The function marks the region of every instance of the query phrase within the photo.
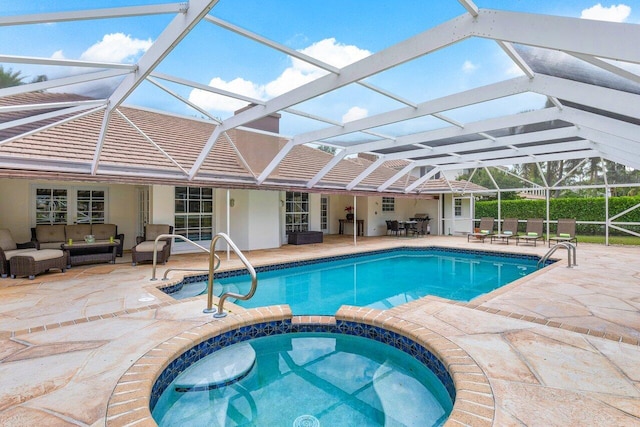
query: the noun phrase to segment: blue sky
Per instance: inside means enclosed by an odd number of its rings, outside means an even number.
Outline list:
[[[340,67],[465,13],[464,8],[455,0],[421,1],[347,1],[343,0],[297,1],[221,0],[212,10],[211,15]],[[156,70],[261,99],[268,99],[318,76],[318,70],[271,49],[202,21]],[[171,15],[4,27],[0,27],[0,54],[134,63],[148,48],[171,19]],[[513,77],[519,74],[495,42],[473,38],[371,78],[370,82],[415,102],[419,102]],[[489,0],[476,2],[477,7],[635,23],[640,23],[640,0],[605,3],[594,1],[572,1]],[[339,121],[347,121],[374,114],[390,107],[393,102],[357,85],[352,85],[295,107],[303,110]],[[59,1],[0,0],[0,12],[3,16],[160,3],[156,1]],[[148,82],[136,90],[127,103],[192,115],[199,114]],[[228,117],[244,103],[167,83],[167,86],[221,118]],[[79,72],[68,67],[48,67],[17,64],[1,64],[6,68],[22,71],[28,81],[33,75],[46,74],[52,78]],[[490,107],[500,112],[541,107],[545,99],[533,96],[523,96],[516,100],[497,101]],[[282,121],[284,134],[325,125],[294,117]],[[72,90],[104,97],[115,82],[109,86],[86,85]],[[463,121],[482,112],[469,107],[466,111],[448,112],[449,116]],[[435,127],[427,122],[436,120],[424,117],[419,126]]]

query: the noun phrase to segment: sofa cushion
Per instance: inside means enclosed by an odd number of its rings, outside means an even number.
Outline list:
[[[57,242],[61,243],[65,241],[65,224],[57,224],[53,225],[36,225],[36,239],[41,243]]]
[[[153,241],[145,241],[135,246],[136,253],[137,252],[153,252],[155,242]],[[167,242],[164,241],[159,241],[157,246],[157,250],[158,252],[162,251]]]
[[[94,235],[96,240],[109,240],[110,237],[116,237],[116,232],[117,228],[115,224],[92,224],[91,230],[93,235]]]
[[[150,241],[154,241],[159,235],[164,234],[170,234],[170,226],[163,224],[147,224],[145,228],[145,240]]]
[[[67,225],[65,228],[66,240],[71,239],[75,241],[80,241],[84,240],[85,236],[92,234],[91,231],[91,224],[77,224],[73,225]]]
[[[0,229],[0,248],[4,251],[14,250],[18,247],[12,236],[10,230],[6,229]]]

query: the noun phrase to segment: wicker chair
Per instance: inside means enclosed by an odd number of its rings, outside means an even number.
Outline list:
[[[145,235],[136,237],[136,245],[131,249],[132,257],[132,265],[134,266],[141,262],[148,261],[153,261],[154,247],[155,239],[162,234],[173,234],[173,226],[162,224],[147,224],[145,227]],[[163,238],[158,242],[157,257],[157,262],[164,264],[170,258],[172,238]]]
[[[5,278],[9,275],[10,265],[9,261],[12,257],[20,254],[35,251],[38,247],[37,242],[16,243],[11,234],[10,230],[6,229],[0,229],[0,277]]]

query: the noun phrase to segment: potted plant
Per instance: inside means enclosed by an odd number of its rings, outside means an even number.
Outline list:
[[[345,207],[345,209],[346,213],[347,211],[346,218],[348,220],[353,220],[354,218],[353,210],[353,206],[349,206]]]

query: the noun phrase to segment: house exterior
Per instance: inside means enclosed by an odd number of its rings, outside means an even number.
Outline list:
[[[287,232],[311,229],[333,235],[339,233],[339,219],[345,219],[345,207],[354,206],[356,219],[364,221],[363,236],[386,235],[386,220],[407,219],[419,213],[429,215],[432,235],[471,231],[472,197],[456,195],[456,190],[473,184],[442,179],[425,181],[419,194],[406,194],[399,191],[410,177],[380,193],[376,188],[391,179],[405,164],[381,164],[354,188],[347,190],[347,186],[376,161],[366,156],[340,159],[311,189],[306,184],[335,159],[332,154],[304,145],[295,146],[263,183],[257,184],[256,179],[287,141],[278,135],[278,114],[263,118],[247,127],[230,130],[213,141],[211,151],[193,178],[187,175],[203,147],[209,144],[215,124],[208,120],[181,117],[140,108],[119,107],[105,136],[101,138],[102,111],[96,111],[65,121],[65,116],[52,118],[46,112],[56,112],[65,101],[85,102],[76,95],[31,93],[0,99],[4,106],[49,102],[52,109],[33,111],[19,109],[0,114],[0,122],[13,124],[0,130],[0,208],[0,227],[9,228],[17,241],[28,241],[31,237],[30,228],[40,223],[76,223],[97,222],[114,223],[125,236],[125,250],[131,248],[147,223],[166,223],[174,226],[175,232],[206,246],[216,232],[227,232],[241,250],[276,248],[287,242]],[[191,245],[176,240],[174,251],[192,251]],[[345,234],[353,234],[353,223],[345,223]]]

